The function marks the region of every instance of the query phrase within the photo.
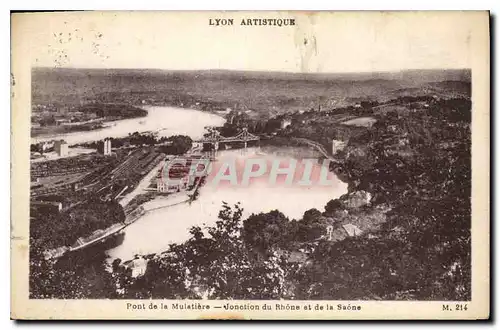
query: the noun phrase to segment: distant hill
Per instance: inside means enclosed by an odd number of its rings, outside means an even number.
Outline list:
[[[471,86],[470,82],[462,81],[441,81],[439,82],[434,82],[426,83],[422,84],[418,87],[403,88],[390,91],[391,92],[387,93],[393,97],[411,96],[435,95],[444,98],[471,98]]]
[[[210,70],[192,71],[176,71],[132,69],[104,69],[34,68],[32,72],[32,103],[51,103],[74,104],[91,101],[108,102],[125,102],[131,104],[161,104],[191,107],[197,104],[207,109],[249,109],[261,112],[282,112],[336,104],[342,100],[357,99],[367,99],[376,100],[407,93],[422,93],[432,89],[440,94],[463,95],[470,94],[470,70],[413,70],[397,72],[353,73],[318,73],[310,74],[296,73]]]

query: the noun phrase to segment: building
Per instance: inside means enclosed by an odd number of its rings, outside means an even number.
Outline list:
[[[346,146],[346,144],[344,141],[332,139],[332,155],[334,155],[338,152],[343,150]]]
[[[167,185],[164,179],[160,177],[158,177],[157,180],[157,191],[160,192],[167,192]]]
[[[335,227],[331,225],[326,227],[326,239],[330,241],[334,241],[334,242],[343,240],[347,238],[348,237],[354,237],[362,235],[363,233],[358,227],[352,224],[344,224],[340,226],[342,227]]]
[[[56,259],[62,257],[67,251],[68,253],[69,248],[65,246],[62,246],[57,248],[49,250],[45,250],[43,253],[44,257],[45,260],[54,259]]]
[[[171,180],[163,179],[165,178],[159,177],[157,179],[157,191],[160,192],[172,193],[179,192],[183,190],[186,190],[188,185],[188,181],[189,181],[187,176],[183,176],[185,177],[177,178],[171,178]]]
[[[56,119],[55,122],[57,126],[63,125],[69,123],[70,121],[71,120],[66,118],[62,118],[60,119]]]
[[[127,274],[132,277],[135,278],[142,276],[146,273],[148,262],[149,261],[143,258],[137,257],[135,259],[128,261],[124,262],[123,266],[126,273]]]
[[[77,191],[79,191],[82,187],[82,183],[80,182],[76,182],[72,184],[72,190],[76,192]]]
[[[62,202],[54,201],[50,201],[32,200],[30,203],[30,212],[32,212],[32,214],[38,213],[45,214],[51,213],[52,214],[56,214],[61,212],[63,208]]]
[[[44,152],[48,151],[52,148],[54,148],[54,142],[52,141],[50,142],[42,142],[40,146],[40,152]]]
[[[111,153],[111,140],[107,138],[102,141],[98,143],[98,149],[97,147],[98,152],[104,155],[110,155]]]
[[[362,231],[356,226],[352,224],[344,224],[342,226],[349,236],[352,237],[358,236],[362,234]]]
[[[283,119],[280,124],[280,128],[283,129],[284,129],[289,126],[290,126],[292,122],[291,119]]]
[[[63,140],[59,140],[54,142],[54,149],[58,156],[64,157],[68,155],[68,144]]]
[[[345,206],[350,209],[355,208],[359,208],[370,204],[372,196],[371,193],[364,191],[360,190],[341,197],[341,199]]]
[[[327,227],[326,238],[330,241],[336,242],[337,241],[341,241],[347,238],[348,234],[344,228],[340,227],[335,227],[331,225]]]

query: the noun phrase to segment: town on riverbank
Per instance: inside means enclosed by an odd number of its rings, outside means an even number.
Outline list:
[[[168,84],[165,93],[153,93],[146,90],[126,94],[105,90],[98,96],[87,93],[94,110],[102,104],[130,104],[124,108],[154,108],[153,115],[122,118],[109,127],[97,126],[81,133],[91,137],[94,128],[102,139],[78,139],[79,132],[57,133],[57,138],[36,140],[31,146],[30,295],[35,298],[101,298],[318,299],[426,299],[459,300],[470,298],[470,147],[470,80],[467,71],[453,71],[435,81],[392,78],[347,80],[330,77],[277,76],[270,79],[267,75],[228,73],[173,74],[181,84],[174,93]],[[280,198],[267,189],[251,190],[237,202],[239,191],[208,190],[203,176],[190,180],[190,164],[206,158],[212,164],[226,152],[239,152],[253,147],[274,157],[316,158],[329,161],[329,171],[339,179],[338,189],[303,192],[297,189],[279,190]],[[165,165],[181,160],[186,162],[169,172],[175,180],[171,185],[162,178]],[[214,82],[231,81],[227,86],[239,93],[213,93]],[[260,98],[237,96],[264,89],[268,93]],[[72,71],[64,69],[52,73],[70,80]],[[184,127],[196,125],[197,133],[178,134]],[[310,91],[323,85],[324,94],[311,96]],[[202,88],[189,83],[189,79],[201,79]],[[353,95],[345,91],[353,84],[358,85]],[[188,107],[169,113],[168,107]],[[169,241],[174,232],[179,240]],[[164,240],[154,246],[151,241]],[[50,80],[50,72],[42,76]]]

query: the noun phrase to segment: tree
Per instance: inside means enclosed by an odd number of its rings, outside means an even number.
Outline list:
[[[97,251],[85,250],[84,254],[73,253],[56,260],[46,260],[43,251],[63,246],[70,246],[80,237],[88,236],[97,229],[103,229],[125,220],[125,214],[120,204],[115,201],[109,202],[103,202],[97,198],[93,198],[82,204],[75,207],[64,213],[32,214],[33,218],[30,223],[30,297],[39,298],[77,299],[82,298],[111,298],[116,297],[116,290],[113,275],[105,270],[105,255],[96,247]]]
[[[332,199],[326,204],[325,208],[325,212],[329,214],[332,214],[339,210],[342,210],[343,208],[343,204],[337,199]]]
[[[170,145],[162,146],[161,151],[167,154],[176,155],[181,155],[187,152],[192,146],[192,139],[188,136],[180,135],[177,135],[166,138],[169,143],[170,141]]]
[[[303,216],[303,223],[308,224],[316,223],[317,222],[321,219],[322,215],[320,211],[314,208],[306,211],[305,212]]]
[[[324,222],[324,218],[319,210],[313,208],[305,212],[302,220],[298,221],[296,231],[296,240],[302,242],[309,242],[314,240],[320,237],[326,233],[326,226],[327,226]]]
[[[252,214],[248,219],[244,221],[243,232],[243,239],[246,245],[249,249],[257,251],[263,255],[267,255],[271,254],[273,249],[279,247],[284,248],[287,244],[287,226],[289,221],[284,214],[276,210],[266,213]]]
[[[106,298],[111,299],[120,297],[116,292],[115,279],[115,275],[108,272],[105,267],[105,255],[103,253],[96,259],[91,262],[82,262],[78,260],[78,256],[73,255],[69,256],[65,256],[62,260],[46,260],[43,255],[44,248],[37,239],[30,239],[29,285],[29,294],[31,299],[89,299]]]
[[[219,219],[214,226],[203,229],[195,226],[190,230],[191,238],[182,244],[171,245],[168,251],[153,259],[150,263],[144,278],[128,284],[126,296],[131,297],[179,298],[238,299],[277,299],[282,297],[286,288],[285,281],[287,266],[286,258],[273,255],[257,262],[250,257],[249,252],[242,238],[242,209],[238,204],[231,208],[225,202],[219,214]]]

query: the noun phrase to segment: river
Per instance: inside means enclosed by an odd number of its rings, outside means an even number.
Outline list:
[[[111,259],[118,258],[125,260],[131,259],[137,254],[147,254],[165,251],[171,243],[181,243],[189,237],[189,229],[193,226],[209,226],[215,223],[223,201],[231,205],[241,201],[244,218],[253,213],[266,212],[277,209],[291,219],[299,219],[307,209],[316,208],[322,211],[329,200],[339,197],[347,191],[347,185],[329,173],[333,183],[327,186],[274,185],[269,184],[266,176],[252,182],[249,186],[243,187],[239,185],[206,185],[201,187],[198,199],[189,204],[183,203],[173,206],[150,211],[125,229],[124,243],[106,252]],[[134,132],[157,132],[161,137],[179,134],[187,135],[194,139],[202,137],[206,126],[221,126],[225,120],[217,115],[201,111],[168,107],[143,107],[149,112],[146,117],[118,121],[110,123],[103,129],[85,132],[76,132],[54,136],[42,136],[35,138],[35,142],[56,139],[65,139],[70,145],[99,140],[109,137],[122,137]],[[256,157],[264,158],[268,163],[277,160],[288,162],[293,159],[299,161],[303,158],[312,158],[318,156],[313,148],[283,147],[267,147],[265,148],[250,148],[246,150],[227,150],[220,152],[214,165],[216,167],[231,159],[241,163]],[[159,198],[143,205],[150,209],[165,202]],[[315,163],[313,172],[321,167]]]
[[[210,226],[215,224],[223,201],[233,205],[239,202],[244,210],[243,219],[253,213],[266,212],[277,209],[291,219],[300,219],[305,211],[314,208],[324,211],[324,207],[329,200],[339,197],[347,191],[347,185],[330,173],[329,177],[333,182],[327,186],[306,186],[278,184],[271,185],[265,175],[259,180],[252,182],[249,186],[231,185],[215,185],[208,184],[200,188],[199,198],[191,203],[181,203],[171,207],[154,210],[148,213],[125,229],[125,238],[121,245],[108,251],[111,260],[117,258],[124,260],[132,259],[136,254],[142,255],[166,251],[170,243],[181,243],[189,238],[189,229],[193,226]],[[307,158],[312,157],[310,148],[285,148],[250,148],[245,151],[241,150],[227,150],[219,153],[214,168],[231,158],[236,158],[236,162],[243,162],[251,158],[260,157],[269,161],[278,160],[286,162],[292,158],[301,161],[300,153]],[[158,201],[151,201],[144,205],[148,208],[153,208]],[[315,169],[319,169],[320,165],[314,164]]]
[[[53,135],[43,135],[32,138],[32,143],[36,143],[58,139],[63,139],[70,145],[94,141],[102,140],[107,137],[120,138],[134,132],[156,132],[160,136],[168,136],[180,134],[187,135],[193,138],[201,138],[205,130],[205,126],[220,126],[224,124],[225,119],[212,113],[204,112],[196,110],[171,107],[147,106],[142,108],[148,111],[148,115],[145,117],[121,120],[105,123],[106,127],[96,130],[80,132],[75,132]]]

